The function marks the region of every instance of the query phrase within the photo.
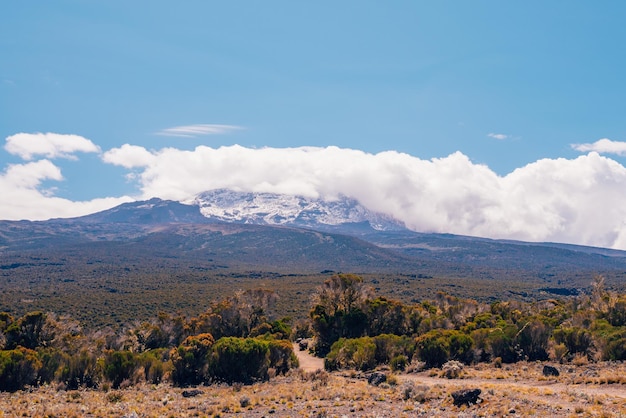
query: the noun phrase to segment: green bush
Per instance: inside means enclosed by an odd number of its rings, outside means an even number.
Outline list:
[[[472,360],[473,354],[471,349],[473,344],[472,339],[467,335],[455,330],[432,330],[416,339],[417,350],[420,360],[424,361],[428,367],[440,367],[446,362],[450,360],[455,360],[468,363]]]
[[[58,373],[58,380],[64,383],[69,390],[75,390],[79,388],[98,388],[102,377],[102,365],[98,361],[96,354],[91,352],[86,349],[82,349],[79,353],[72,355],[63,353],[61,363],[60,371]]]
[[[40,346],[44,345],[52,336],[46,335],[44,328],[47,316],[43,312],[37,311],[28,313],[18,320],[8,325],[5,332],[6,338],[6,348],[13,349],[19,346],[31,349],[35,349]]]
[[[144,372],[144,377],[147,382],[154,384],[160,384],[166,372],[166,358],[169,352],[167,349],[156,349],[147,351],[141,354],[139,360]]]
[[[269,353],[270,367],[275,369],[278,374],[284,374],[292,368],[298,368],[298,360],[293,350],[293,347],[291,342],[287,340],[269,340]]]
[[[56,349],[47,348],[38,350],[38,356],[42,363],[42,367],[39,371],[39,378],[40,383],[49,383],[55,380],[59,375],[68,355]]]
[[[553,329],[540,320],[536,319],[525,324],[522,329],[518,332],[517,343],[521,351],[527,360],[532,361],[544,361],[548,359],[548,341]]]
[[[407,358],[412,358],[415,352],[416,346],[413,338],[406,336],[401,336],[390,334],[380,334],[372,338],[376,346],[376,351],[375,356],[376,360],[376,364],[389,364],[394,357],[403,356]]]
[[[503,363],[513,363],[519,360],[521,356],[520,351],[516,343],[517,326],[510,324],[493,329],[489,329],[484,342],[486,348],[487,356],[490,359],[500,358]]]
[[[223,337],[216,342],[213,348],[210,370],[211,377],[217,380],[229,383],[237,382],[248,384],[261,380],[268,380],[268,370],[270,366],[270,342],[253,338]]]
[[[443,335],[443,331],[439,330],[432,330],[416,339],[417,349],[420,360],[425,362],[427,367],[440,367],[449,360],[450,352],[449,340]]]
[[[175,386],[183,386],[195,385],[208,382],[209,377],[208,372],[211,349],[214,343],[214,340],[211,334],[206,333],[187,337],[179,347],[171,351],[172,369],[172,380]]]
[[[4,350],[0,351],[0,391],[15,391],[23,389],[26,385],[36,385],[38,373],[42,366],[42,364],[35,351],[22,347],[16,349],[12,350]]]
[[[368,370],[373,369],[376,365],[376,345],[371,337],[362,337],[353,339],[341,338],[333,344],[329,353],[325,359],[325,369],[330,370],[347,369]]]
[[[592,354],[593,348],[593,338],[591,332],[585,329],[576,327],[572,327],[570,328],[559,328],[553,331],[553,338],[557,344],[564,344],[569,354],[572,355],[578,353],[585,354],[589,356]]]
[[[105,354],[104,361],[104,376],[110,381],[113,388],[117,390],[124,381],[128,381],[131,383],[137,383],[132,379],[135,372],[139,367],[139,362],[135,354],[129,351],[110,351]]]
[[[408,357],[404,355],[398,355],[391,359],[390,366],[393,371],[403,371],[405,370],[408,363]]]

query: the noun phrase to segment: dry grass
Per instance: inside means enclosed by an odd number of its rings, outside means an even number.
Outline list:
[[[462,380],[445,378],[426,372],[392,375],[393,385],[383,384],[379,387],[368,385],[364,374],[295,371],[266,383],[243,386],[216,385],[198,388],[204,392],[196,397],[184,398],[181,389],[164,384],[156,386],[146,384],[109,392],[89,390],[65,391],[44,387],[22,392],[0,394],[0,417],[182,417],[269,416],[340,417],[344,415],[368,417],[439,416],[548,416],[613,417],[626,416],[626,387],[623,380],[613,382],[613,376],[626,376],[626,366],[622,363],[606,363],[581,366],[560,366],[561,376],[554,378],[543,378],[541,363],[522,363],[514,365],[504,365],[500,370],[487,365],[464,368]],[[451,391],[474,387],[482,389],[481,402],[477,405],[457,407],[452,404]],[[575,383],[580,375],[588,376],[587,382]]]

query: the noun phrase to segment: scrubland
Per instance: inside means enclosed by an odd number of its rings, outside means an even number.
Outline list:
[[[208,309],[196,316],[163,312],[151,320],[131,322],[121,329],[86,329],[73,318],[35,310],[17,318],[0,312],[0,416],[125,416],[129,417],[194,416],[469,416],[626,416],[626,296],[606,290],[601,276],[593,279],[590,293],[531,302],[512,301],[482,302],[439,293],[432,298],[408,304],[379,295],[358,276],[336,273],[315,290],[306,320],[274,316],[277,293],[267,289],[249,289],[212,302]],[[479,397],[459,403],[452,395],[462,389],[480,389]],[[311,355],[319,357],[320,370],[310,370]]]

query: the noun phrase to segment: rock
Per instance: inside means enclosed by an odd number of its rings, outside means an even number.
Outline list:
[[[374,372],[368,376],[368,383],[377,386],[387,381],[387,377],[384,373]]]
[[[302,340],[298,342],[299,350],[302,351],[306,350],[308,347],[308,341],[306,340]]]
[[[203,393],[201,390],[195,389],[191,389],[193,390],[185,390],[182,392],[182,396],[186,398],[193,397],[194,397]]]
[[[557,368],[552,366],[546,365],[544,365],[543,370],[543,375],[546,376],[557,376],[557,378],[560,374]]]
[[[454,405],[457,406],[476,404],[481,391],[480,389],[465,389],[461,390],[450,393],[454,400]]]

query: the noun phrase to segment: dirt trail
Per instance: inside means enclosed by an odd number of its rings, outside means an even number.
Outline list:
[[[626,386],[617,384],[609,385],[575,384],[569,384],[552,381],[523,380],[512,381],[511,379],[504,379],[500,380],[483,378],[448,379],[436,377],[431,377],[418,374],[419,375],[405,375],[407,380],[412,380],[416,382],[430,385],[455,386],[460,384],[469,386],[473,385],[478,387],[481,385],[488,385],[494,387],[512,387],[534,389],[548,389],[552,392],[570,392],[583,393],[591,396],[596,395],[605,395],[618,398],[623,398],[626,402]]]
[[[582,384],[570,384],[554,381],[521,380],[477,378],[449,379],[428,376],[422,373],[415,375],[408,374],[402,376],[401,381],[412,381],[418,384],[423,384],[433,387],[444,387],[449,391],[461,387],[465,388],[472,387],[480,388],[484,390],[492,390],[505,396],[513,396],[516,392],[535,402],[547,404],[567,410],[572,410],[581,405],[581,402],[588,403],[600,398],[606,401],[623,405],[626,401],[626,386],[618,384],[604,385]]]
[[[320,369],[324,370],[324,363],[323,359],[312,356],[307,350],[300,351],[298,344],[294,343],[293,346],[293,350],[298,358],[299,362],[299,367],[304,371],[308,372],[312,372]]]

